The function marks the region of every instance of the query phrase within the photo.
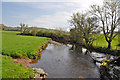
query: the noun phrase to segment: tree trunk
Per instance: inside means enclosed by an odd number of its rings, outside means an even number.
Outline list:
[[[83,39],[81,34],[83,33],[78,32],[76,35],[76,42],[80,44],[83,44]]]
[[[108,42],[108,49],[112,48],[111,47],[111,42]]]

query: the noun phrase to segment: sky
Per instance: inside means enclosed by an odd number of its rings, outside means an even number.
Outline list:
[[[2,8],[2,18],[2,23],[8,26],[19,26],[20,23],[24,23],[29,25],[27,26],[38,27],[54,29],[58,29],[62,28],[64,30],[68,30],[70,27],[69,19],[70,20],[73,13],[79,12],[83,12],[87,10],[88,10],[90,5],[95,4],[102,5],[103,0],[33,0],[35,1],[31,0],[2,0],[2,7],[0,3],[0,8]],[[1,18],[0,21],[1,23]],[[0,14],[1,16],[1,12]]]

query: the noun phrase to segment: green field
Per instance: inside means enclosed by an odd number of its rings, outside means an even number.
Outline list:
[[[12,60],[12,57],[7,56],[3,55],[2,56],[2,78],[33,78],[36,72],[36,71],[33,70],[29,68],[25,68],[24,65],[16,63],[15,64]]]
[[[106,40],[105,39],[104,35],[102,34],[97,34],[96,36],[95,34],[95,39],[96,39],[93,44],[93,46],[98,47],[103,47],[107,48],[108,44]],[[114,50],[120,50],[120,46],[118,46],[119,42],[118,41],[118,36],[116,36],[113,40],[111,44],[111,49]]]
[[[16,34],[20,32],[14,31],[2,31],[2,53],[3,55],[7,55],[15,58],[24,58],[28,57],[30,58],[34,58],[40,54],[35,54],[37,53],[35,52],[40,50],[40,46],[44,44],[46,41],[47,43],[47,39],[48,40],[51,38],[41,37],[30,36],[16,35]]]
[[[48,42],[46,41],[50,39],[51,38],[41,37],[30,36],[16,35],[16,34],[20,32],[14,31],[2,31],[2,55],[3,53],[2,58],[2,78],[33,78],[36,72],[36,71],[31,70],[33,69],[25,68],[24,65],[16,63],[15,64],[12,60],[12,56],[14,58],[28,58],[26,57],[32,58],[36,58],[34,57],[38,56],[40,55],[36,54],[36,51],[40,50],[40,46],[42,46],[43,44],[43,47],[45,42]]]

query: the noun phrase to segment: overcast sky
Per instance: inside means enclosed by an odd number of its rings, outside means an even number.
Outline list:
[[[66,30],[68,30],[70,27],[68,20],[70,20],[72,14],[76,12],[81,12],[87,10],[91,4],[95,4],[102,5],[103,0],[33,0],[16,0],[16,3],[15,0],[2,0],[2,23],[8,26],[19,26],[20,23],[24,23],[29,25],[30,26],[34,26],[46,28],[62,28]]]

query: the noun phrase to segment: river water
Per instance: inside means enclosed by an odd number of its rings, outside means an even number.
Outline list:
[[[34,68],[42,68],[47,74],[48,72],[47,78],[99,78],[100,76],[99,69],[98,71],[98,66],[96,66],[93,62],[93,61],[90,56],[86,54],[86,49],[79,46],[74,46],[74,47],[71,45],[65,45],[59,46],[52,44],[48,44],[47,48],[42,52],[42,56],[41,57],[38,61],[39,62],[31,64],[31,67]]]

